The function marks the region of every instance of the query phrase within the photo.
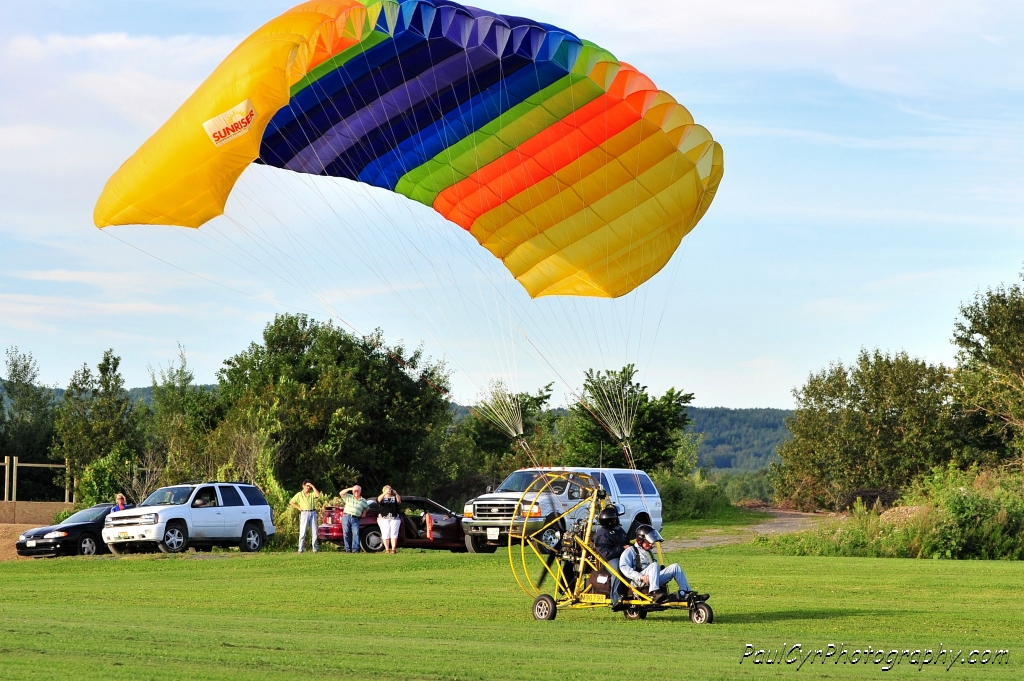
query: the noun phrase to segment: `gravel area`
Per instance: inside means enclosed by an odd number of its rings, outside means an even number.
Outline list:
[[[717,529],[706,530],[701,536],[695,538],[671,540],[664,542],[663,549],[668,551],[703,548],[748,542],[758,535],[785,534],[811,529],[827,517],[823,514],[805,513],[773,508],[756,509],[774,516],[770,519],[744,528],[738,532],[726,533]]]

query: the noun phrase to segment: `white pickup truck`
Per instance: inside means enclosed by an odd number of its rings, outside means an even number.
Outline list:
[[[662,524],[662,501],[654,484],[645,472],[629,469],[570,467],[522,469],[513,473],[496,489],[466,502],[463,513],[463,525],[467,550],[474,553],[490,553],[508,542],[508,533],[514,517],[522,519],[530,530],[532,525],[538,529],[578,502],[572,497],[574,485],[553,483],[546,492],[538,496],[532,492],[523,499],[523,509],[516,508],[523,493],[539,476],[548,473],[560,474],[583,473],[596,479],[620,512],[622,524],[632,538],[636,526],[648,523],[660,531]],[[559,541],[559,528],[551,527],[552,535],[544,541],[553,546]]]
[[[106,518],[102,536],[111,552],[118,555],[134,549],[158,548],[165,553],[181,553],[191,546],[197,550],[209,550],[214,546],[234,546],[245,552],[259,552],[276,530],[272,520],[272,510],[261,491],[251,484],[239,483],[207,482],[209,483],[176,485],[158,489],[137,507],[110,513]]]

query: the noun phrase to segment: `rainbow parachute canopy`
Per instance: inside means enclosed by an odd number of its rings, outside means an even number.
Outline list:
[[[390,190],[429,206],[464,229],[503,263],[531,296],[556,295],[619,297],[658,273],[709,207],[723,174],[722,148],[686,109],[639,71],[598,47],[554,26],[438,0],[316,0],[300,4],[264,25],[238,46],[161,128],[109,179],[94,211],[95,225],[158,224],[198,227],[221,213],[237,178],[253,161],[291,171],[347,178]]]

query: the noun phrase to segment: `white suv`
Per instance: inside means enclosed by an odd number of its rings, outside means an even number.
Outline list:
[[[119,555],[131,549],[156,547],[166,553],[181,553],[191,546],[198,550],[209,550],[214,546],[238,546],[242,552],[255,552],[261,550],[269,537],[276,533],[271,508],[259,489],[251,484],[210,482],[199,484],[187,484],[164,487],[155,491],[138,507],[111,513],[106,518],[102,536],[111,552]]]
[[[473,553],[489,553],[508,541],[508,533],[514,517],[520,522],[525,522],[528,529],[543,527],[567,509],[573,507],[580,498],[577,486],[559,482],[553,483],[542,496],[531,492],[524,498],[523,509],[517,509],[517,503],[525,490],[540,476],[549,473],[569,476],[573,473],[585,474],[597,480],[621,515],[621,522],[632,539],[637,526],[648,523],[660,531],[662,524],[662,500],[653,482],[645,472],[631,469],[577,467],[524,468],[513,473],[495,490],[470,500],[465,504],[463,522],[467,550]],[[552,525],[549,536],[543,540],[554,546],[559,539],[563,528]],[[588,509],[582,508],[569,515],[582,517]]]

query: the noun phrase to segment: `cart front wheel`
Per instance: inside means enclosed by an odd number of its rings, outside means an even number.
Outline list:
[[[557,610],[554,599],[549,594],[541,594],[534,600],[533,607],[533,615],[536,620],[554,620],[557,614]]]
[[[701,602],[693,606],[690,611],[690,619],[695,624],[709,624],[713,622],[713,611],[711,607],[705,603]]]

